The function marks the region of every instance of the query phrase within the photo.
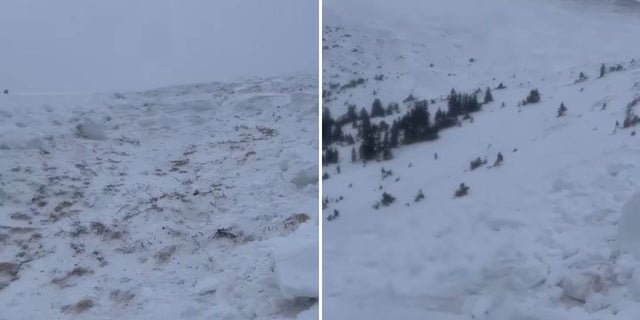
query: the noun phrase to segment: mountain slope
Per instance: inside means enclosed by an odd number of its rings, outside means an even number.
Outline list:
[[[634,319],[638,311],[638,262],[617,244],[620,210],[640,187],[640,141],[633,128],[616,128],[616,121],[623,124],[627,106],[640,95],[640,49],[630,41],[639,35],[636,5],[623,1],[585,3],[570,1],[484,1],[481,8],[468,1],[404,2],[400,4],[325,1],[324,68],[324,105],[337,119],[352,104],[370,111],[373,98],[400,103],[400,112],[370,121],[391,123],[414,105],[402,102],[408,95],[428,100],[431,116],[438,108],[446,111],[450,89],[468,93],[492,87],[494,100],[457,126],[440,131],[438,140],[394,147],[392,161],[350,162],[350,151],[359,145],[334,144],[340,155],[339,170],[335,164],[323,167],[329,178],[323,181],[324,216],[333,218],[324,224],[324,316],[333,319],[433,319]],[[540,90],[541,103],[520,105],[532,88]],[[470,187],[468,196],[453,198],[461,182]],[[379,205],[384,191],[396,198],[389,206]],[[470,162],[478,157],[489,162],[471,171]],[[569,109],[564,117],[556,117],[561,102]],[[503,164],[492,167],[498,153],[505,155]],[[347,124],[342,130],[356,137],[358,132]],[[606,75],[599,79],[600,64],[606,64]],[[361,78],[365,81],[344,87],[351,80]],[[426,198],[414,202],[420,189]],[[577,81],[581,71],[589,78]],[[622,71],[608,71],[620,64]],[[494,90],[502,82],[507,89]]]
[[[317,253],[317,148],[317,84],[313,76],[297,76],[235,82],[189,85],[139,92],[77,96],[48,96],[13,94],[0,96],[0,243],[0,319],[65,319],[72,316],[81,319],[254,319],[313,318],[317,289],[317,260],[296,258]]]

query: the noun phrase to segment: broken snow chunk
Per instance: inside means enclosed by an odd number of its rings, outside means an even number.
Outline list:
[[[313,184],[317,184],[319,179],[318,176],[318,170],[317,166],[313,165],[295,165],[285,172],[285,178],[289,181],[293,183],[298,189],[301,189],[308,185]]]
[[[285,238],[278,239],[273,241],[274,247],[273,255],[275,264],[275,269],[278,285],[285,299],[294,300],[298,298],[317,298],[319,290],[318,280],[318,260],[317,225],[310,223],[303,223],[296,231]]]
[[[102,140],[106,139],[106,135],[104,130],[102,126],[90,119],[85,119],[84,121],[76,126],[77,134],[79,137],[92,140]]]
[[[637,231],[640,229],[640,192],[638,192],[626,203],[622,209],[621,216],[619,221],[618,242],[619,248],[623,251],[631,254],[635,259],[640,260],[640,232]]]

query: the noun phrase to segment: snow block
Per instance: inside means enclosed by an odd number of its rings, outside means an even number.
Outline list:
[[[619,249],[632,255],[635,259],[640,260],[640,192],[638,192],[624,205],[619,222],[618,245]]]
[[[296,165],[291,168],[285,172],[285,178],[289,181],[293,183],[298,189],[301,189],[308,185],[313,184],[317,184],[319,180],[318,171],[318,167],[314,165],[306,165],[302,164],[300,165]]]
[[[305,186],[318,183],[319,179],[317,161],[317,150],[308,146],[302,145],[285,152],[279,157],[279,167],[284,172],[283,176],[285,180],[292,182],[298,189],[303,189]]]
[[[308,298],[318,297],[319,293],[318,266],[319,262],[318,257],[317,225],[310,221],[301,225],[296,231],[285,238],[281,238],[273,242],[274,247],[273,251],[273,255],[275,263],[275,269],[278,285],[285,299]]]
[[[77,132],[80,137],[92,140],[102,140],[106,139],[106,135],[104,130],[102,126],[96,123],[90,119],[85,119],[84,121],[76,126]]]

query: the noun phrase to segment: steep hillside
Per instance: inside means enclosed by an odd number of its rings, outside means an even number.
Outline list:
[[[324,316],[333,319],[636,319],[640,297],[640,264],[619,240],[632,241],[619,217],[626,202],[629,213],[639,211],[630,200],[640,189],[640,140],[633,118],[640,110],[640,49],[632,40],[640,36],[639,7],[631,1],[484,1],[480,8],[473,0],[388,3],[384,1],[325,1],[323,103],[335,121],[343,123],[341,135],[354,137],[354,144],[339,138],[329,147],[338,151],[338,162],[324,167]],[[421,142],[404,144],[411,120],[400,122],[399,146],[390,148],[392,160],[380,151],[364,164],[362,160],[362,107],[369,115],[377,97],[385,108],[396,102],[382,117],[370,118],[379,151],[385,148],[386,127],[426,102],[430,116],[429,129]],[[450,89],[473,96],[482,104],[479,111],[450,113]],[[454,124],[448,127],[433,117],[440,108]],[[534,88],[541,94],[540,102],[522,103]],[[345,114],[353,104],[359,118],[355,122]],[[462,183],[469,187],[467,195],[453,196]],[[484,103],[485,88],[489,87],[494,101]],[[563,116],[558,116],[561,103],[567,106]],[[471,169],[471,162],[479,158],[478,167]]]
[[[317,156],[317,81],[314,77],[300,76],[163,88],[151,91],[81,96],[46,96],[9,93],[0,97],[0,319],[254,319],[317,318]]]

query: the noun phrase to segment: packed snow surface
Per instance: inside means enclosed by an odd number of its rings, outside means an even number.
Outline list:
[[[456,127],[442,130],[437,140],[394,148],[392,161],[351,162],[352,145],[334,145],[340,153],[339,163],[322,168],[330,177],[323,181],[324,216],[323,239],[323,312],[326,319],[454,319],[529,320],[580,319],[637,319],[640,312],[640,261],[636,255],[640,244],[636,193],[640,190],[640,135],[637,127],[615,128],[624,121],[628,105],[640,97],[640,6],[632,1],[512,0],[439,0],[431,1],[325,0],[323,33],[324,105],[336,119],[352,104],[370,110],[374,98],[399,103],[401,112],[371,120],[390,124],[412,105],[402,101],[410,95],[429,101],[429,112],[447,108],[447,95],[452,88],[467,93],[492,87],[494,100]],[[541,103],[518,106],[532,89],[540,90]],[[385,191],[397,198],[393,204],[373,209]],[[468,196],[452,197],[461,182],[470,187]],[[489,162],[472,171],[468,164],[479,156]],[[491,167],[499,151],[505,158],[501,166]],[[569,109],[564,117],[556,117],[561,102]],[[342,129],[356,137],[357,133],[349,123]],[[601,79],[598,72],[603,62],[608,70]],[[421,189],[426,197],[418,202],[413,201]],[[620,70],[609,72],[609,68],[621,65]],[[384,178],[382,169],[393,174]],[[494,89],[502,82],[506,89]],[[333,220],[334,209],[340,215]]]
[[[317,77],[294,76],[221,83],[189,85],[139,92],[87,95],[34,95],[15,93],[0,96],[0,320],[29,319],[270,319],[317,318],[318,308],[317,126],[318,112]]]

